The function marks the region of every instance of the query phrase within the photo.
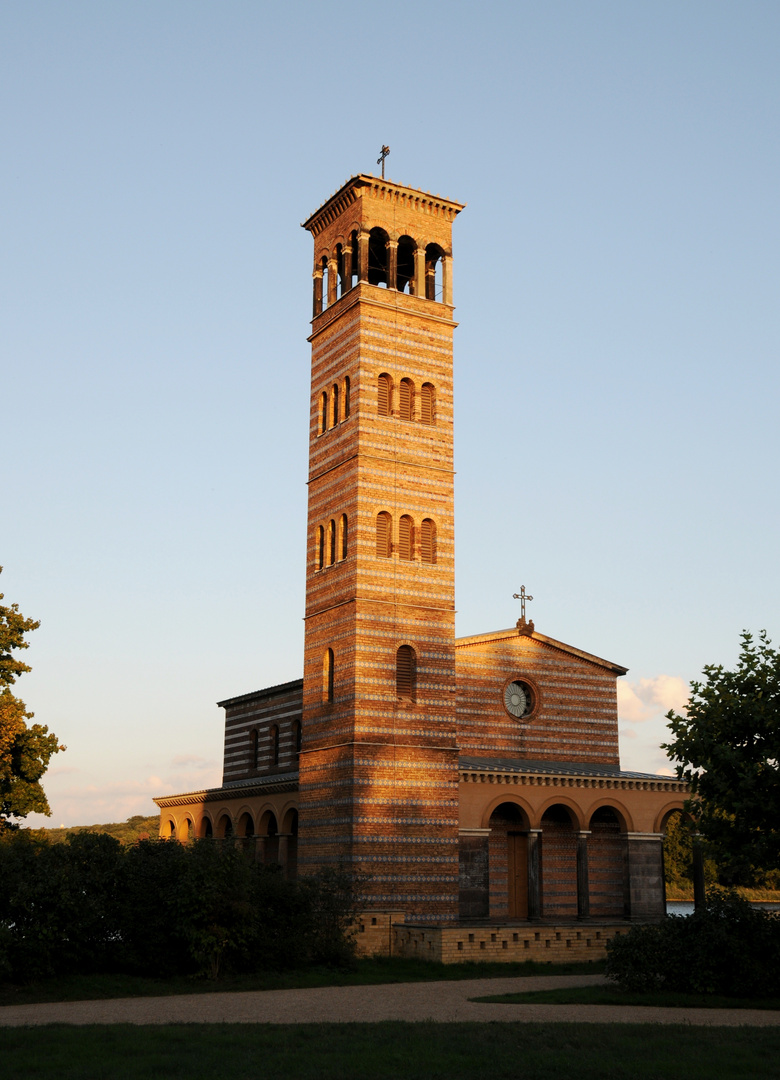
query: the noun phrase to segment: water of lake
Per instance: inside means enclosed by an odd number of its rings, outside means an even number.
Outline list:
[[[668,901],[666,905],[666,910],[668,915],[689,915],[693,913],[694,907],[693,901]],[[780,911],[780,903],[774,902],[753,902],[753,906],[758,909],[770,911]]]

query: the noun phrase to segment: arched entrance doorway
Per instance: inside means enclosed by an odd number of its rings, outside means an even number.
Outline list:
[[[523,809],[515,803],[505,802],[494,809],[489,820],[489,859],[490,917],[525,920],[534,914],[532,902],[529,909],[529,821]]]

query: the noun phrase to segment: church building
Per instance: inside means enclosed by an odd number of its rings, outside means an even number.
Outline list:
[[[361,928],[393,925],[409,928],[397,941],[433,944],[412,931],[451,928],[464,960],[476,936],[458,931],[468,924],[581,925],[659,918],[664,912],[662,841],[666,820],[686,799],[686,785],[672,778],[620,770],[616,682],[628,669],[536,631],[525,610],[525,589],[521,589],[521,617],[513,627],[456,639],[453,476],[453,353],[452,226],[463,204],[362,173],[352,178],[303,223],[314,243],[305,633],[302,679],[225,699],[224,773],[222,787],[159,798],[162,837],[238,837],[262,860],[279,864],[290,877],[333,865],[354,870],[365,916]],[[541,935],[487,935],[508,960]]]

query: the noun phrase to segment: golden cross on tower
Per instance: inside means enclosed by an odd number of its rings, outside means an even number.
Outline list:
[[[524,584],[519,593],[513,594],[513,599],[520,599],[521,603],[521,616],[516,625],[520,634],[531,635],[534,631],[534,622],[526,620],[526,601],[532,601],[534,597],[526,593]]]
[[[382,179],[386,178],[385,177],[385,160],[390,152],[390,148],[386,145],[382,145],[380,153],[380,156],[377,160],[377,164],[381,164],[382,175]]]

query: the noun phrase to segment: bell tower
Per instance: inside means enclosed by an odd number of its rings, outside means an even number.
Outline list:
[[[364,873],[359,890],[367,907],[404,910],[408,921],[448,921],[458,918],[458,764],[455,717],[453,439],[453,388],[452,223],[464,205],[363,173],[352,178],[303,224],[314,240],[311,402],[302,751],[300,757],[300,870],[337,865]]]

